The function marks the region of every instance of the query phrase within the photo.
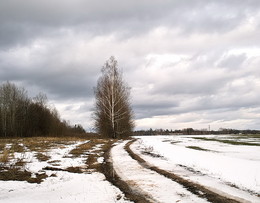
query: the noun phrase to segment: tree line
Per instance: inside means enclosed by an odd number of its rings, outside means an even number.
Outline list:
[[[73,134],[85,133],[85,130],[79,125],[72,126],[66,121],[62,121],[55,107],[48,106],[48,100],[46,95],[39,93],[35,98],[29,98],[25,89],[21,87],[19,87],[12,83],[7,82],[0,85],[0,137],[21,137],[44,136],[48,135],[57,136],[63,136]]]
[[[134,135],[136,136],[149,135],[147,136],[154,135],[203,135],[212,134],[216,135],[229,134],[260,134],[260,130],[239,130],[235,129],[221,128],[218,130],[212,130],[202,129],[200,130],[191,128],[187,128],[179,130],[165,129],[153,129],[151,128],[147,130],[138,130],[133,132]]]

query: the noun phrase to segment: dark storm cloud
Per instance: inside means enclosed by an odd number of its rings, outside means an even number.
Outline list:
[[[90,120],[88,117],[93,105],[93,88],[100,73],[101,66],[111,55],[115,55],[123,69],[125,78],[132,89],[133,105],[137,119],[152,119],[159,116],[169,117],[168,122],[170,126],[172,120],[182,123],[187,122],[201,123],[226,121],[223,117],[227,117],[234,121],[234,126],[239,125],[236,117],[248,119],[246,125],[252,127],[259,123],[259,113],[247,113],[246,111],[259,109],[259,68],[260,62],[259,55],[260,25],[258,21],[260,14],[260,0],[218,0],[179,1],[175,0],[156,1],[152,0],[135,0],[131,1],[111,0],[107,1],[69,0],[42,1],[28,0],[23,1],[13,0],[0,2],[0,82],[8,80],[22,85],[30,92],[43,92],[60,107],[67,119],[82,120],[85,124]],[[175,118],[171,117],[177,115],[180,119]],[[80,110],[87,112],[79,114]]]
[[[43,91],[48,94],[52,94],[55,99],[68,99],[73,98],[80,99],[89,97],[93,96],[93,88],[96,81],[96,76],[91,69],[91,65],[85,64],[83,68],[82,65],[76,64],[68,64],[61,66],[58,64],[61,62],[57,62],[57,66],[51,63],[36,64],[32,64],[26,68],[17,64],[10,66],[1,67],[1,71],[0,80],[3,81],[7,80],[12,81],[20,81],[24,83],[29,88],[32,86],[38,86]],[[46,58],[47,61],[51,58]]]
[[[51,32],[58,32],[61,28],[76,29],[80,31],[93,33],[102,35],[111,32],[118,32],[126,36],[131,37],[136,34],[140,34],[157,26],[175,27],[180,29],[183,33],[190,34],[194,32],[222,32],[232,30],[241,23],[249,15],[257,11],[259,5],[259,1],[201,1],[174,1],[170,0],[162,1],[123,1],[118,0],[102,1],[87,1],[79,0],[71,1],[67,0],[45,1],[38,1],[28,0],[24,1],[14,0],[1,2],[0,13],[0,38],[1,46],[9,47],[8,45],[24,43],[44,34]]]

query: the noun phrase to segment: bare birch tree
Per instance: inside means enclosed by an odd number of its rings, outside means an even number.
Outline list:
[[[102,69],[102,76],[98,79],[97,86],[95,90],[96,103],[94,115],[95,121],[95,126],[98,132],[99,133],[106,137],[118,138],[122,138],[130,136],[132,132],[134,126],[133,117],[133,113],[130,104],[130,89],[123,80],[121,72],[119,72],[117,62],[113,56],[105,63]]]

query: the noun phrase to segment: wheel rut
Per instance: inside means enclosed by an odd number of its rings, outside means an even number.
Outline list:
[[[204,196],[199,196],[193,193],[188,190],[182,185],[163,175],[151,169],[150,167],[146,166],[145,162],[140,163],[129,154],[126,149],[134,141],[125,141],[118,144],[111,148],[110,157],[110,166],[112,169],[114,174],[116,174],[116,181],[115,185],[117,186],[126,194],[130,192],[132,196],[133,195],[143,197],[143,202],[170,203],[178,202],[189,203],[193,202],[200,203],[204,203],[208,202]],[[117,184],[122,181],[123,184]],[[125,188],[122,188],[122,185],[124,185]],[[115,175],[112,176],[115,177]]]
[[[181,177],[175,174],[168,171],[166,171],[155,166],[149,164],[143,159],[138,155],[133,152],[130,148],[131,144],[132,144],[137,140],[135,139],[130,141],[125,144],[124,148],[131,158],[137,161],[141,166],[145,168],[153,171],[181,185],[189,191],[197,196],[205,199],[210,202],[215,203],[238,203],[240,202],[236,200],[225,196],[223,196],[210,190],[199,184],[192,182]]]
[[[146,195],[143,194],[139,191],[135,190],[130,187],[126,181],[122,180],[116,172],[113,166],[113,162],[111,161],[111,157],[110,157],[112,145],[110,145],[108,149],[105,151],[104,156],[104,161],[101,168],[102,173],[104,174],[107,180],[121,190],[124,194],[127,199],[136,203],[152,203],[151,198]]]

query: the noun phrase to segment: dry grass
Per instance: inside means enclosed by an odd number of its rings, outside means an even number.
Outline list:
[[[36,157],[38,160],[43,162],[44,161],[48,161],[51,157],[39,152],[38,152],[36,156]]]
[[[105,151],[109,149],[110,147],[116,140],[104,139],[89,139],[88,138],[89,142],[80,145],[71,151],[69,158],[86,158],[85,166],[69,167],[65,169],[60,169],[60,160],[54,160],[50,161],[51,157],[45,154],[52,149],[66,147],[66,145],[73,144],[79,141],[86,141],[86,139],[76,137],[33,137],[35,138],[12,139],[1,139],[0,147],[0,153],[2,150],[2,154],[0,154],[0,163],[8,163],[0,166],[0,180],[4,180],[25,181],[32,183],[39,183],[48,177],[44,171],[45,170],[61,171],[65,171],[73,173],[80,173],[97,171],[101,172],[102,164],[98,162],[98,158],[103,156]],[[43,168],[43,172],[39,172],[35,174],[33,174],[26,169],[27,158],[23,158],[23,152],[33,152],[38,160],[46,162],[52,165],[47,167]],[[14,152],[22,153],[22,157],[18,160],[13,157]]]
[[[59,145],[66,145],[76,141],[69,138],[64,139],[66,138],[48,137],[39,137],[35,138],[28,138],[24,139],[24,143],[27,148],[31,151],[36,151],[45,152]]]
[[[46,177],[48,177],[45,172],[39,173],[34,174],[35,177],[32,177],[32,173],[26,170],[21,170],[20,168],[16,167],[12,166],[14,167],[1,167],[0,169],[1,171],[0,176],[0,180],[7,181],[11,180],[14,181],[26,181],[30,183],[38,183],[38,184],[42,182]]]
[[[82,144],[78,146],[69,152],[69,154],[71,154],[73,158],[79,157],[90,150],[90,149],[94,148],[92,147],[96,145],[93,142],[89,141],[89,142]]]
[[[29,138],[5,138],[7,139],[1,138],[0,141],[0,150],[2,150],[5,148],[6,144],[11,144],[12,146],[12,150],[15,152],[24,152],[26,149],[32,151],[47,151],[52,148],[58,145],[65,145],[73,143],[77,141],[82,141],[87,139],[76,137],[31,137]]]
[[[87,169],[90,171],[96,171],[100,172],[102,163],[98,163],[98,158],[103,156],[104,155],[104,151],[105,151],[117,140],[107,139],[91,139],[90,141],[84,144],[80,145],[71,151],[70,154],[72,154],[73,157],[79,157],[86,156],[87,158],[85,163],[87,164]]]
[[[59,160],[51,160],[53,161],[48,161],[47,163],[53,166],[60,166],[60,162],[62,161]]]
[[[84,154],[88,154],[94,147],[101,144],[104,145],[108,143],[112,142],[112,140],[106,139],[93,139],[89,140],[89,142],[82,144],[78,146],[69,153],[73,155],[73,157],[79,157]]]
[[[86,162],[88,169],[96,171],[100,171],[101,167],[101,164],[97,162],[98,156],[95,154],[90,154],[87,159]]]
[[[4,149],[4,150],[0,157],[0,163],[2,163],[6,164],[9,160],[9,150],[8,149]]]
[[[15,142],[17,143],[13,143],[11,146],[10,151],[15,152],[16,152],[20,153],[25,152],[25,148],[22,143]]]
[[[73,173],[83,173],[82,168],[80,167],[69,167],[65,169],[67,171]]]
[[[3,151],[0,155],[0,180],[9,181],[7,180],[22,181],[26,181],[32,183],[39,183],[43,181],[47,176],[45,172],[40,172],[33,174],[29,171],[26,170],[26,164],[28,160],[23,157],[23,153],[28,151],[35,152],[36,158],[40,161],[48,161],[51,157],[44,154],[43,152],[49,151],[49,150],[57,147],[61,148],[64,144],[65,145],[73,143],[83,139],[68,137],[63,138],[51,137],[36,137],[32,138],[27,138],[19,139],[15,138],[9,139],[0,139],[0,152]],[[14,159],[13,154],[16,153],[22,153],[22,157],[18,159]],[[67,172],[68,171],[75,172],[80,172],[80,170],[76,168],[68,168]],[[58,159],[56,163],[59,161]]]

